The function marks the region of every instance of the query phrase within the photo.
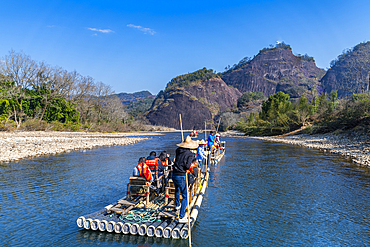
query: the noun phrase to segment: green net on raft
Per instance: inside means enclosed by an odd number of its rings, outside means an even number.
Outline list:
[[[166,205],[164,205],[164,200],[162,199],[157,201],[153,203],[152,207],[148,209],[140,208],[130,210],[129,214],[119,216],[118,218],[123,222],[126,223],[139,223],[154,222],[160,219],[157,217],[161,211]]]

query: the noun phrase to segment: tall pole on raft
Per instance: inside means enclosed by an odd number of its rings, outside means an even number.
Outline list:
[[[205,140],[205,142],[207,138],[206,137],[206,120],[205,122],[205,131],[204,129]]]
[[[218,123],[218,126],[216,130],[216,133],[218,133],[219,126],[219,124],[220,126],[221,116]]]
[[[188,177],[187,175],[188,173],[185,174],[186,179],[186,183],[187,195],[187,205],[188,221],[189,237],[189,247],[193,246],[191,244],[191,231],[190,216],[189,200],[190,199],[189,194],[188,181]]]
[[[182,141],[184,141],[184,138],[182,126],[182,121],[181,114],[179,114],[180,124],[181,131],[182,137]]]

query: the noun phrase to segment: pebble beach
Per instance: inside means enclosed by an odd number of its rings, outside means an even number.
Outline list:
[[[74,132],[50,132],[34,131],[32,132],[0,132],[0,163],[20,160],[20,159],[36,157],[44,155],[53,155],[76,150],[93,149],[91,148],[102,146],[129,145],[148,139],[148,137],[142,137],[140,136],[154,135],[158,135],[158,133],[96,133]]]
[[[370,166],[370,150],[369,146],[370,142],[369,135],[364,132],[357,132],[349,131],[351,132],[337,133],[318,134],[314,135],[302,134],[298,135],[282,137],[251,137],[254,138],[269,141],[284,143],[294,145],[311,148],[319,149],[323,151],[344,156],[351,158],[353,162],[357,164],[366,166]]]

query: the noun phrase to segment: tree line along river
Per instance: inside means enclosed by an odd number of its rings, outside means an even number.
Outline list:
[[[193,246],[305,246],[350,245],[368,245],[370,229],[370,176],[369,169],[356,166],[349,161],[339,156],[324,153],[320,151],[241,137],[225,137],[226,145],[226,155],[219,165],[211,167],[210,180],[192,235]],[[153,150],[159,152],[165,150],[173,156],[181,137],[179,133],[166,133],[132,145],[96,148],[85,152],[80,151],[13,162],[0,164],[0,185],[1,191],[0,210],[0,246],[54,246],[187,246],[188,240],[161,239],[110,233],[82,230],[77,227],[75,221],[80,216],[100,209],[125,195],[127,182],[139,157],[146,156]]]

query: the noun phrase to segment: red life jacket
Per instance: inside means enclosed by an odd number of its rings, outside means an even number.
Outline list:
[[[150,170],[154,172],[158,172],[158,167],[159,163],[158,165],[159,158],[154,158],[156,159],[152,159],[146,160],[146,164],[148,165]]]
[[[142,162],[137,165],[137,168],[139,172],[139,176],[141,177],[145,177],[147,181],[148,181],[152,180],[152,176],[151,172],[149,168],[146,164]]]

